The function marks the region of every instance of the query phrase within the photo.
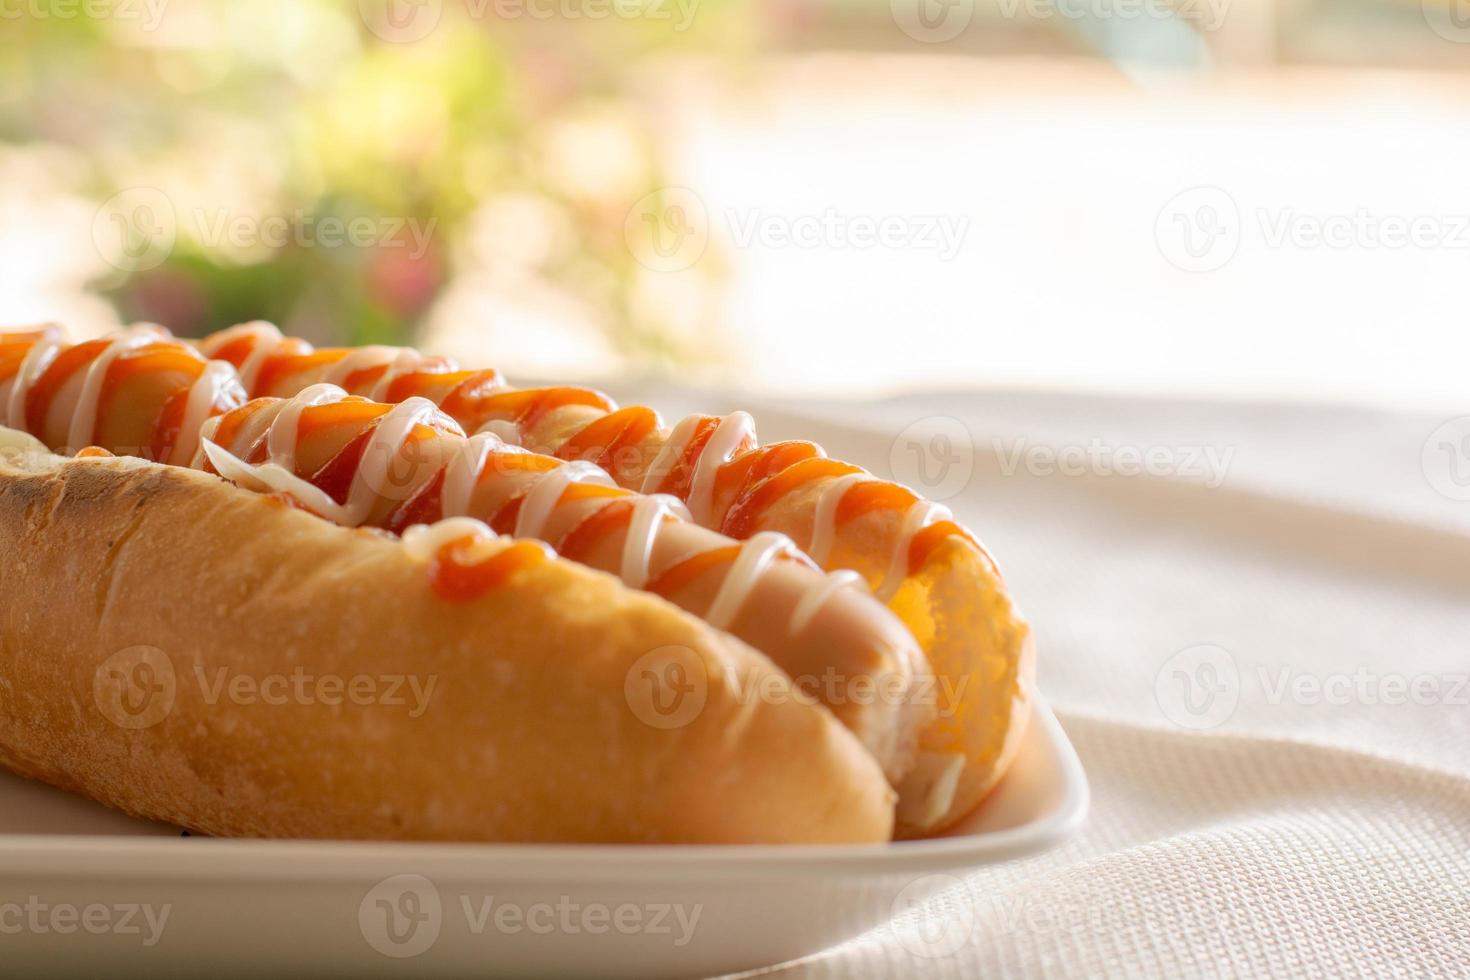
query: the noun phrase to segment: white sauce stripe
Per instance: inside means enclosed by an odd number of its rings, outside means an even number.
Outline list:
[[[392,384],[399,376],[421,369],[426,359],[412,348],[397,348],[398,353],[387,370],[369,393],[369,397],[377,401],[385,401]],[[440,359],[444,371],[454,371],[458,366],[446,359]]]
[[[408,399],[379,420],[343,506],[294,473],[300,418],[305,408],[339,401],[349,396],[340,387],[324,383],[310,386],[269,414],[268,462],[258,466],[245,463],[214,443],[218,419],[207,425],[203,452],[222,476],[248,487],[289,493],[310,510],[336,522],[354,526],[366,519],[374,505],[373,479],[401,448],[414,426],[439,412],[426,398]],[[487,525],[466,516],[485,466],[499,453],[522,453],[526,450],[505,443],[493,423],[463,443],[445,466],[442,496],[444,521],[422,530],[410,528],[403,540],[417,553],[433,553],[445,543],[470,534],[492,535]],[[726,629],[742,609],[768,567],[781,555],[807,560],[786,535],[763,531],[742,544],[705,617],[715,628]],[[691,510],[669,494],[636,497],[621,556],[620,576],[629,587],[642,589],[653,576],[652,556],[667,515],[690,522]],[[568,461],[537,476],[522,497],[514,531],[515,538],[544,538],[550,521],[566,489],[578,482],[617,486],[604,470],[586,461]],[[749,416],[738,412],[720,423],[705,449],[719,464],[696,468],[694,483],[705,496],[715,473],[754,431]],[[793,633],[806,628],[824,605],[842,589],[862,583],[856,573],[840,572],[815,578],[794,609],[790,627]],[[668,465],[683,450],[700,419],[686,418],[659,457]],[[629,497],[612,497],[592,513]]]
[[[290,494],[315,513],[347,526],[358,526],[368,518],[380,497],[376,488],[382,486],[389,468],[416,426],[434,420],[447,428],[454,425],[432,402],[421,398],[407,399],[373,422],[372,434],[363,450],[361,461],[348,488],[345,504],[337,504],[329,495],[295,473],[297,444],[301,416],[306,408],[335,403],[349,397],[340,388],[325,384],[312,386],[280,406],[269,423],[267,462],[257,465],[246,463],[212,441],[219,423],[210,426],[204,452],[222,477],[253,487],[263,486]]]
[[[832,596],[842,589],[856,587],[866,592],[867,588],[866,582],[858,572],[847,570],[838,570],[824,576],[819,587],[811,589],[806,593],[793,611],[789,628],[792,635],[798,635],[807,628],[820,610]]]
[[[6,417],[8,427],[26,431],[26,402],[30,389],[60,353],[63,345],[56,337],[44,337],[32,346],[23,360],[10,393]]]
[[[375,345],[371,345],[355,349],[330,366],[321,379],[325,382],[345,386],[348,379],[355,373],[381,367],[389,367],[397,361],[403,352],[403,348]]]
[[[521,446],[521,431],[519,426],[508,420],[489,420],[478,430],[477,434],[493,435],[507,445]]]
[[[669,514],[688,521],[688,512],[681,501],[670,495],[639,496],[633,503],[633,511],[624,545],[621,568],[621,579],[631,588],[642,589],[651,577],[650,565],[657,538],[665,517]]]
[[[737,558],[730,568],[705,618],[716,629],[727,630],[745,603],[765,569],[781,554],[798,550],[788,536],[775,532],[762,532],[753,536],[742,544]]]
[[[299,437],[299,424],[302,415],[307,408],[339,402],[347,398],[347,393],[337,386],[328,384],[316,384],[308,387],[284,403],[271,424],[267,442],[269,460],[287,470],[294,471]]]
[[[247,336],[252,340],[251,352],[242,363],[239,371],[241,382],[247,392],[254,396],[259,374],[264,364],[277,350],[285,339],[277,326],[264,321],[255,321],[237,325],[213,335],[200,345],[200,351],[209,358],[231,343]]]
[[[951,519],[951,511],[942,505],[919,499],[905,513],[885,577],[877,593],[878,598],[886,604],[892,599],[907,577],[908,552],[915,537],[922,529],[937,521]]]
[[[72,417],[68,435],[68,445],[74,452],[92,444],[98,420],[99,401],[106,376],[114,362],[125,353],[168,338],[167,332],[156,326],[144,324],[119,331],[108,345],[88,366]]]
[[[186,403],[186,408],[181,422],[179,442],[173,449],[169,461],[185,464],[196,457],[199,446],[200,432],[209,413],[228,389],[238,383],[235,371],[231,363],[220,361],[209,361],[200,376],[190,388]]]
[[[452,429],[453,434],[462,437],[462,431],[427,398],[410,398],[395,406],[374,423],[372,434],[362,452],[360,463],[348,491],[347,507],[356,525],[367,519],[380,495],[380,489],[386,486],[391,466],[402,451],[415,428],[432,420]],[[414,492],[410,489],[405,499]]]
[[[860,483],[872,481],[873,477],[865,472],[844,475],[832,480],[820,493],[814,515],[812,541],[807,553],[819,564],[826,564],[835,538],[836,514],[841,501],[849,489]]]
[[[502,544],[511,541],[511,537],[498,535],[483,522],[467,517],[446,518],[431,525],[414,525],[405,530],[402,540],[403,547],[412,561],[425,564],[433,560],[445,546],[467,538],[473,539],[469,546],[455,556],[463,564],[476,564],[487,560],[503,550]],[[543,542],[535,542],[549,559],[556,557],[555,552]]]
[[[450,518],[467,514],[471,503],[475,487],[490,455],[503,446],[496,437],[488,434],[479,434],[465,441],[458,449],[446,467],[443,487],[441,495],[443,516]]]
[[[715,481],[720,467],[728,463],[742,444],[748,440],[754,445],[756,436],[753,418],[746,412],[738,411],[721,419],[701,451],[695,464],[688,497],[689,510],[697,522],[706,525],[711,524]]]
[[[201,427],[199,434],[199,444],[188,465],[193,469],[202,469],[208,457],[205,448],[205,443],[216,441],[218,431],[223,421],[223,416],[217,416],[207,420]]]
[[[468,517],[453,517],[428,525],[415,525],[406,529],[402,537],[403,547],[412,560],[422,563],[430,562],[444,546],[465,538],[472,538],[477,544],[502,540],[484,522]],[[468,558],[474,553],[470,550],[464,557]]]
[[[348,524],[349,514],[327,494],[312,484],[275,463],[256,465],[246,463],[207,438],[202,445],[205,454],[221,476],[247,489],[269,492],[287,493],[312,512],[335,523]]]
[[[616,485],[604,471],[592,464],[572,460],[542,474],[524,495],[517,516],[515,531],[517,537],[543,537],[547,523],[564,491],[573,483],[592,483],[612,487]]]
[[[667,476],[694,436],[695,430],[700,420],[700,416],[689,416],[679,422],[674,428],[660,450],[646,474],[640,489],[643,494],[652,493]]]

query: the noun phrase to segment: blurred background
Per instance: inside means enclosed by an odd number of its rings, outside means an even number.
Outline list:
[[[258,0],[0,0],[0,321],[61,320],[82,336],[135,320],[156,320],[187,336],[261,317],[320,343],[403,342],[532,377],[585,380],[649,374],[774,393],[869,397],[904,389],[999,385],[1235,397],[1444,405],[1462,399],[1470,335],[1462,323],[1470,271],[1470,2],[1455,0]]]

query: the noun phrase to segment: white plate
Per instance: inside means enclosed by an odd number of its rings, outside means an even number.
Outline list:
[[[1081,824],[1088,806],[1088,786],[1076,755],[1050,710],[1039,704],[1016,765],[992,796],[962,825],[945,838],[888,845],[713,847],[466,845],[249,841],[184,838],[173,828],[132,820],[81,799],[0,772],[0,974],[205,974],[683,977],[716,974],[774,964],[818,951],[878,926],[958,879],[944,872],[1009,859],[1056,844]],[[899,939],[920,954],[942,955],[957,936],[899,932]]]

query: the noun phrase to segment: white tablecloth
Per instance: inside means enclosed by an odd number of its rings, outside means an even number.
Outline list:
[[[1089,770],[1095,805],[1081,836],[1054,852],[976,872],[920,910],[968,936],[952,955],[919,956],[888,927],[807,960],[768,971],[783,977],[1470,976],[1470,501],[1470,429],[1438,429],[1448,419],[1354,408],[1161,402],[1025,393],[927,395],[859,405],[750,405],[748,400],[665,389],[650,400],[670,412],[754,408],[762,439],[807,437],[877,473],[927,481],[987,541],[1038,634],[1041,683]],[[1155,472],[1126,475],[1137,453]]]

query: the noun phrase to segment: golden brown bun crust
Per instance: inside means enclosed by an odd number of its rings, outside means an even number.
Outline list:
[[[825,709],[780,694],[790,683],[765,657],[656,598],[626,589],[612,577],[558,559],[532,566],[476,601],[441,600],[400,544],[371,532],[352,532],[200,473],[127,459],[0,458],[0,764],[133,813],[216,835],[427,840],[638,842],[870,842],[890,838],[894,799],[876,763]],[[706,701],[680,727],[655,727],[629,685],[668,666],[654,651],[667,648]],[[315,680],[368,677],[374,693],[361,705],[320,684],[265,704],[266,682],[299,670]],[[422,699],[402,680],[395,698],[386,690],[394,677],[417,679]],[[237,696],[228,687],[241,675],[259,686]],[[154,723],[123,728],[115,717]],[[162,654],[122,653],[140,645]]]

